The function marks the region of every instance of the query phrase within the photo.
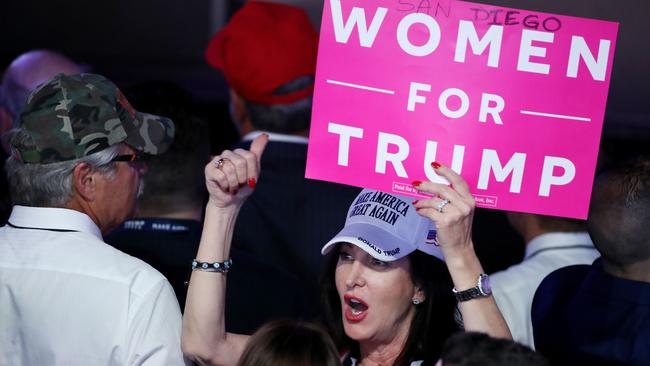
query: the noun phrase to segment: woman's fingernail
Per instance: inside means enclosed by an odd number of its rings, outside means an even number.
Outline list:
[[[256,185],[256,181],[255,178],[251,178],[248,180],[248,184],[250,188],[254,189]]]
[[[441,167],[441,164],[437,162],[435,162],[435,161],[431,163],[431,166],[435,169],[437,169]]]
[[[418,207],[417,209],[416,207],[416,211],[420,211],[422,209]]]
[[[413,180],[412,185],[415,187],[417,187],[421,185],[423,183],[420,181],[416,181],[418,180],[414,181]]]
[[[414,205],[416,205],[419,201],[420,200],[415,200],[411,203]]]

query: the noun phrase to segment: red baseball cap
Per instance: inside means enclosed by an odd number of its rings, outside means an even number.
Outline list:
[[[313,91],[313,84],[303,89],[287,94],[273,94],[277,88],[287,83],[301,78],[315,75],[318,43],[318,35],[308,17],[302,9],[284,4],[256,1],[246,3],[234,16],[226,26],[212,37],[206,49],[205,55],[209,64],[222,71],[228,84],[240,95],[248,101],[260,104],[288,104],[310,96]]]

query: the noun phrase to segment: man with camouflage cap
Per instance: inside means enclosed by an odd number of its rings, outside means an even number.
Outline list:
[[[145,168],[141,160],[142,155],[163,153],[173,139],[174,129],[172,120],[136,112],[113,83],[99,75],[87,74],[68,76],[60,74],[35,89],[29,97],[20,117],[21,128],[11,132],[11,157],[7,160],[6,169],[14,207],[6,226],[0,228],[0,365],[176,365],[184,363],[180,349],[181,312],[172,289],[166,279],[150,266],[105,244],[102,236],[131,215]]]

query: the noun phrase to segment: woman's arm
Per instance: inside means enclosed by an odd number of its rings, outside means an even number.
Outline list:
[[[418,201],[415,205],[419,213],[435,222],[438,242],[443,252],[447,266],[455,287],[460,291],[469,289],[477,286],[479,275],[484,273],[482,266],[475,253],[471,236],[473,215],[475,207],[475,201],[464,179],[443,164],[435,168],[437,173],[448,180],[451,184],[447,185],[430,182],[423,182],[416,187],[419,191],[433,194],[434,198]],[[498,308],[492,295],[485,297],[479,297],[460,303],[460,309],[466,330],[483,332],[495,337],[511,339],[510,331]],[[450,201],[439,211],[438,207],[444,199]]]
[[[269,137],[264,134],[254,140],[249,151],[238,149],[234,151],[226,151],[205,166],[206,185],[210,196],[206,209],[203,231],[196,259],[201,262],[223,262],[229,259],[230,248],[236,217],[244,201],[252,192],[249,181],[258,179],[260,167],[260,159]],[[249,336],[229,333],[225,332],[225,310],[226,274],[219,272],[208,272],[193,270],[190,280],[183,319],[182,342],[183,353],[201,365],[236,365],[248,340]],[[219,168],[215,163],[220,158],[226,160]]]

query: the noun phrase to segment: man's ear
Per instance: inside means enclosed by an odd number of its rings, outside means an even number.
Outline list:
[[[80,197],[86,201],[95,201],[97,178],[94,169],[87,163],[81,163],[74,167],[72,178],[73,191],[77,193]]]

